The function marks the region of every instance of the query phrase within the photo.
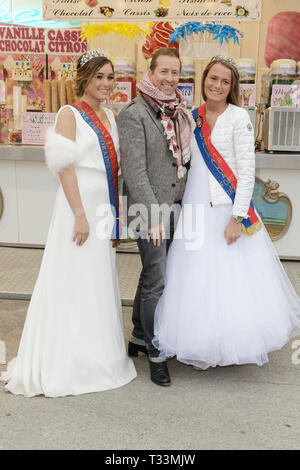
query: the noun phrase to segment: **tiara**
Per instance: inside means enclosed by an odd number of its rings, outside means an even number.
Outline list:
[[[221,60],[228,63],[232,66],[238,71],[238,67],[237,64],[234,59],[228,56],[224,55],[214,55],[210,60],[210,62],[217,62]]]
[[[96,57],[107,57],[104,51],[100,49],[96,49],[98,50],[91,50],[84,54],[80,62],[80,66],[82,66],[90,60]]]

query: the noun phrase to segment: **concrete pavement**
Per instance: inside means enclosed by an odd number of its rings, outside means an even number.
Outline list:
[[[133,382],[119,389],[73,397],[51,399],[42,397],[28,398],[12,395],[3,391],[4,385],[0,383],[0,449],[129,449],[159,450],[204,449],[300,449],[300,365],[292,364],[292,354],[300,360],[300,340],[299,353],[291,347],[292,341],[284,348],[269,355],[270,362],[262,367],[252,365],[217,368],[201,372],[179,363],[174,359],[169,362],[169,368],[172,379],[172,387],[165,388],[157,386],[150,381],[147,361],[143,356],[135,360],[138,376]],[[0,300],[0,339],[6,342],[8,360],[16,354],[28,304],[28,301]],[[127,339],[131,329],[131,308],[123,307]],[[0,366],[0,370],[4,370],[5,366]]]

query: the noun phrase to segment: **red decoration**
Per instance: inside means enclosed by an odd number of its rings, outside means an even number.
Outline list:
[[[300,62],[300,13],[292,11],[289,12],[281,12],[274,16],[269,23],[266,42],[265,53],[265,61],[268,67],[274,60],[283,59],[292,59]]]
[[[179,45],[177,42],[169,44],[168,42],[171,34],[174,30],[169,22],[158,22],[151,26],[151,30],[150,35],[146,36],[146,41],[142,48],[142,51],[146,59],[152,58],[153,55],[156,50],[163,47],[171,47],[175,48],[179,51]]]

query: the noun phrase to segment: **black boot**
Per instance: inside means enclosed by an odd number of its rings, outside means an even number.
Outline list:
[[[139,345],[135,343],[129,341],[128,346],[128,355],[131,357],[137,357],[139,351],[148,356],[148,353],[146,347],[142,345]]]
[[[154,362],[150,360],[149,362],[150,368],[150,376],[152,381],[156,384],[162,386],[169,386],[171,382],[167,366],[167,361],[159,362]]]

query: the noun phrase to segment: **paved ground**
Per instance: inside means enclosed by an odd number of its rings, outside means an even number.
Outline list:
[[[30,300],[31,295],[38,275],[44,251],[43,249],[29,248],[0,247],[0,298],[9,299]],[[139,254],[119,253],[117,255],[117,264],[120,286],[121,297],[124,305],[132,305],[133,300],[141,268],[141,263]]]
[[[270,354],[270,362],[261,368],[249,365],[210,369],[205,372],[198,372],[174,360],[170,361],[169,367],[172,378],[172,386],[168,388],[159,387],[149,381],[147,360],[142,357],[135,360],[138,376],[134,381],[121,389],[79,396],[53,399],[41,397],[29,398],[17,397],[3,391],[3,384],[0,384],[0,449],[166,449],[300,449],[300,365],[292,364],[292,354],[300,360],[300,344],[299,340],[299,354],[291,348],[292,342],[279,351]],[[0,339],[6,341],[8,360],[16,354],[28,304],[28,301],[0,300]],[[127,339],[131,328],[131,307],[123,308]]]

